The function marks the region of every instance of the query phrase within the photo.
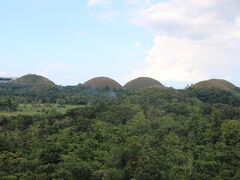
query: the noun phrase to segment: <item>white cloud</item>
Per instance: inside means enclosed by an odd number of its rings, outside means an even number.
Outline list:
[[[131,21],[132,23],[150,30],[156,34],[153,46],[150,50],[142,68],[136,68],[132,74],[134,76],[149,76],[154,77],[164,82],[174,81],[183,82],[193,82],[212,77],[219,78],[234,78],[233,74],[237,73],[239,65],[240,53],[239,49],[240,45],[240,0],[203,0],[199,1],[195,0],[171,0],[169,1],[155,4],[148,8],[137,11]]]
[[[238,50],[232,49],[232,46],[236,47],[240,47],[240,42],[236,42],[230,45],[225,44],[226,42],[224,41],[216,43],[217,44],[213,43],[208,40],[198,41],[194,41],[190,39],[184,38],[180,38],[165,36],[156,36],[153,47],[149,52],[147,57],[144,63],[144,67],[139,69],[134,70],[133,75],[134,77],[143,76],[147,76],[154,77],[166,83],[167,82],[179,81],[186,82],[194,82],[208,78],[213,77],[227,78],[233,69],[240,66],[239,57],[235,55],[238,54]]]
[[[87,5],[89,7],[97,7],[95,6],[103,5],[107,3],[107,0],[88,0]]]
[[[88,0],[87,5],[90,8],[92,8],[100,6],[102,7],[96,11],[93,15],[102,20],[108,21],[112,21],[116,19],[115,18],[119,16],[119,12],[114,8],[113,7],[113,3],[116,1],[104,0]]]
[[[159,1],[157,0],[125,0],[125,1],[127,4],[132,5],[138,7],[146,7],[152,5],[153,3]]]
[[[214,36],[219,35],[224,33],[233,27],[237,19],[236,19],[240,14],[240,1],[236,0],[204,0],[200,1],[190,0],[169,0],[171,1],[156,4],[146,9],[138,11],[135,16],[131,21],[136,24],[140,26],[146,27],[151,29],[157,33],[173,35],[180,36],[189,36],[197,38],[201,38],[207,36]]]

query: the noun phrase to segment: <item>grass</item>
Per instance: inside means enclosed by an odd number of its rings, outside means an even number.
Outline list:
[[[229,82],[225,80],[219,79],[212,79],[210,80],[202,81],[192,86],[194,87],[206,89],[213,89],[211,88],[221,89],[227,91],[235,91],[236,87],[236,86]]]
[[[151,87],[164,87],[160,82],[154,79],[146,77],[142,77],[135,79],[127,83],[124,87],[124,88],[129,89],[135,89],[135,90],[148,88]]]
[[[33,74],[30,74],[23,76],[15,80],[14,83],[21,84],[27,84],[35,86],[40,86],[51,87],[55,85],[53,82],[46,78],[45,77]]]
[[[103,88],[108,87],[112,88],[121,89],[122,87],[119,83],[114,80],[107,77],[97,77],[92,79],[91,79],[83,84],[83,86],[88,87]]]
[[[68,105],[50,104],[20,104],[17,109],[17,111],[10,112],[6,111],[0,111],[0,115],[10,116],[25,115],[34,115],[47,114],[51,112],[55,112],[63,114],[67,111],[71,109],[78,108],[76,107],[80,107],[83,105]]]

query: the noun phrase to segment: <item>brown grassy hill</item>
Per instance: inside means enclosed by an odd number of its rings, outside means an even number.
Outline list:
[[[115,89],[119,89],[123,87],[119,84],[119,83],[112,79],[107,77],[97,77],[92,79],[91,79],[83,84],[83,86],[87,87],[98,88],[102,88],[109,87]]]
[[[202,81],[192,86],[192,87],[196,88],[209,89],[219,89],[227,91],[234,91],[236,88],[237,87],[233,84],[225,80],[219,79],[212,79],[210,80]]]
[[[146,77],[140,77],[138,78],[133,80],[127,83],[124,87],[126,89],[138,90],[151,87],[164,87],[160,82],[154,79]]]
[[[25,85],[29,85],[33,87],[45,88],[50,87],[54,87],[55,85],[52,81],[42,76],[37,75],[33,74],[27,74],[29,75],[25,75],[19,78],[14,81],[13,82],[13,83],[18,84]]]

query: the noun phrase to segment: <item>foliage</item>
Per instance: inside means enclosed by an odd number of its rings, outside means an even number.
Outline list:
[[[45,92],[33,95],[33,91],[25,89],[21,86],[14,86],[9,87],[1,87],[0,92],[6,95],[1,94],[0,102],[5,102],[4,107],[10,107],[8,103],[18,104],[22,112],[10,116],[3,113],[0,117],[0,179],[98,179],[108,180],[113,179],[119,180],[144,179],[148,180],[169,179],[240,179],[240,111],[239,94],[218,90],[206,90],[194,89],[178,90],[163,88],[150,88],[139,91],[114,91],[116,96],[111,96],[112,90],[106,89],[94,90],[81,87],[59,87],[53,91],[57,94]],[[42,111],[43,101],[54,102],[58,99],[61,105],[47,104],[56,111]],[[37,113],[25,113],[31,111],[40,111]],[[62,106],[68,107],[63,110]]]

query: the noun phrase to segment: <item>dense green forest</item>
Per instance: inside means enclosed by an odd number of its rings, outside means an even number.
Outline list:
[[[170,88],[150,88],[139,90],[116,90],[109,88],[87,88],[80,85],[76,86],[60,87],[51,86],[46,89],[32,87],[28,85],[14,84],[0,84],[0,180],[46,180],[51,179],[102,180],[176,180],[186,179],[193,180],[198,179],[211,180],[231,179],[240,180],[240,97],[239,90],[235,92],[213,89],[186,88],[185,90],[177,90]]]

